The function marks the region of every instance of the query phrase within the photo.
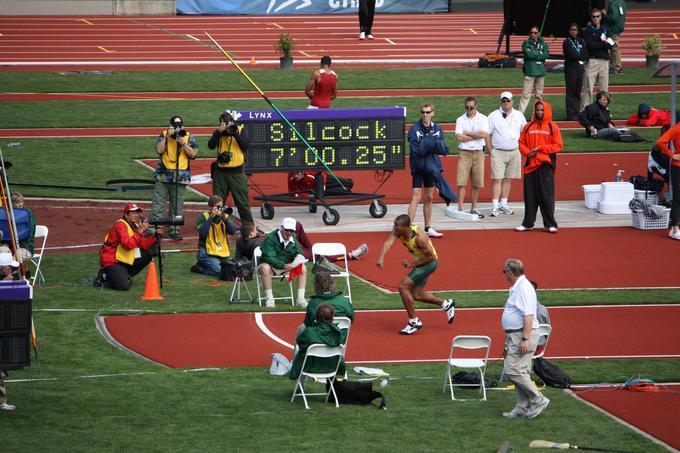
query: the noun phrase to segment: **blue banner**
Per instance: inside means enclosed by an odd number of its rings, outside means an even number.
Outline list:
[[[355,0],[176,0],[176,9],[178,14],[198,14],[233,15],[316,14],[357,14],[359,1]],[[448,12],[448,0],[376,0],[376,13],[425,13]]]

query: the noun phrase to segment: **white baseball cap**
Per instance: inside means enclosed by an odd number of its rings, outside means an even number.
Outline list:
[[[19,267],[19,262],[15,261],[13,255],[10,253],[0,253],[0,267],[5,266],[10,266],[14,268]]]
[[[505,91],[500,94],[500,99],[506,98],[508,99],[512,99],[513,97],[512,93],[509,91]]]
[[[291,217],[287,217],[282,220],[281,225],[284,229],[289,230],[296,230],[296,220]]]

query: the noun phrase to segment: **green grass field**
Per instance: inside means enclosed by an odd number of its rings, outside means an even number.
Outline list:
[[[351,450],[493,452],[503,440],[509,440],[517,452],[528,451],[527,444],[535,438],[643,452],[664,451],[650,441],[555,389],[544,390],[553,402],[545,414],[534,420],[505,420],[500,414],[515,404],[512,391],[491,391],[487,403],[452,402],[442,390],[444,363],[383,366],[393,377],[385,391],[389,411],[357,406],[334,407],[314,400],[310,411],[304,411],[301,402],[289,403],[294,383],[286,378],[270,377],[266,368],[198,370],[167,369],[136,358],[110,345],[95,329],[96,315],[147,312],[175,313],[252,311],[260,308],[249,304],[226,305],[230,285],[212,286],[214,279],[188,273],[194,257],[189,254],[169,254],[164,260],[166,279],[161,302],[140,302],[145,277],[138,276],[130,293],[96,289],[88,285],[98,269],[97,253],[46,254],[42,265],[48,285],[35,288],[34,313],[40,362],[25,370],[12,372],[8,386],[9,400],[19,408],[13,413],[0,412],[0,452],[49,451],[62,452],[173,451],[281,451],[345,449]],[[154,138],[120,138],[110,139],[82,138],[21,140],[21,148],[7,148],[5,143],[18,140],[0,140],[4,155],[15,166],[7,173],[11,181],[102,186],[105,180],[116,178],[149,178],[151,173],[132,160],[153,157]],[[182,113],[188,126],[213,124],[223,108],[266,108],[262,100],[231,102],[220,101],[58,102],[4,102],[4,128],[109,126],[117,129],[132,126],[158,126],[160,131],[171,114]],[[5,92],[87,92],[91,91],[244,90],[249,88],[234,71],[164,73],[124,72],[107,75],[61,75],[53,73],[0,72],[0,85]],[[423,69],[407,70],[341,71],[341,88],[427,88],[521,86],[520,70]],[[638,373],[660,382],[680,381],[680,360],[577,360],[559,362],[576,383],[621,382]],[[680,303],[680,291],[674,290],[540,291],[539,297],[547,306],[566,305]],[[399,296],[383,293],[353,278],[352,290],[357,309],[401,309]],[[303,89],[309,71],[254,71],[253,76],[267,90]],[[565,132],[567,151],[645,150],[650,143],[628,145],[584,139],[581,131]],[[665,109],[667,94],[629,94],[616,96],[612,107],[617,117],[625,117],[644,101]],[[454,292],[462,307],[500,307],[504,304],[506,292]],[[407,105],[411,122],[422,99],[421,98],[339,99],[339,106]],[[24,188],[20,189],[27,196],[90,198],[122,197],[120,193]],[[462,97],[437,98],[437,120],[449,122],[462,112]],[[612,83],[656,84],[648,69],[626,69],[626,75],[612,77]],[[497,101],[491,96],[480,97],[481,111],[494,109]],[[280,101],[280,108],[304,108],[304,101]],[[547,85],[562,85],[562,74],[549,74]],[[497,378],[502,367],[498,362],[489,368],[489,376]],[[558,112],[564,107],[562,97],[550,97]],[[640,133],[651,142],[658,132],[647,129]],[[148,199],[148,194],[127,194],[127,198]],[[201,150],[206,151],[207,138],[200,137]],[[110,225],[91,225],[103,233]],[[248,348],[243,344],[232,344],[227,348]],[[279,304],[277,310],[292,310]]]

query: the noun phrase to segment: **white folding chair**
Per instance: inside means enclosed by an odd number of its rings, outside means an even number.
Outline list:
[[[341,278],[346,278],[347,296],[351,304],[352,302],[350,280],[350,275],[348,267],[348,254],[345,245],[341,243],[316,243],[312,245],[312,251],[313,263],[316,263],[317,256],[344,256],[344,271],[342,270],[342,266],[339,266],[341,270],[339,272],[330,274],[332,277]]]
[[[340,330],[346,332],[344,344],[346,346],[348,342],[350,330],[352,322],[348,317],[333,317],[333,323],[337,325]]]
[[[548,342],[551,332],[551,325],[547,324],[539,324],[538,328],[536,329],[536,333],[538,337],[538,345],[531,359],[542,358],[547,348]]]
[[[331,394],[333,395],[336,407],[339,407],[338,399],[333,384],[336,378],[340,362],[344,355],[344,346],[331,347],[321,344],[313,344],[308,347],[302,366],[302,370],[296,382],[296,385],[291,400],[291,404],[297,396],[302,396],[306,410],[310,408],[307,401],[307,396],[326,396],[326,401],[328,401]],[[330,358],[335,357],[334,366],[329,366],[325,372],[316,372],[306,371],[307,362],[310,357],[325,358]],[[307,381],[317,379],[329,383],[329,389],[327,392],[313,393],[305,393],[304,387]]]
[[[255,249],[253,254],[254,258],[255,272],[258,296],[258,304],[262,307],[262,301],[266,299],[266,294],[264,297],[262,296],[263,290],[259,266],[262,263],[259,263],[259,259],[262,255],[261,249],[258,245]],[[289,299],[293,305],[295,301],[292,286],[292,282],[288,282],[290,292],[290,296],[274,297],[274,300],[285,300]],[[274,280],[287,281],[288,277],[288,273],[287,272],[281,275],[272,275],[272,284]]]
[[[443,390],[444,392],[447,386],[449,387],[452,400],[465,401],[470,399],[456,399],[454,392],[453,387],[477,387],[477,384],[454,384],[452,380],[452,368],[471,369],[477,369],[480,375],[480,384],[479,386],[482,397],[479,401],[486,401],[486,390],[484,380],[486,367],[490,350],[491,340],[488,336],[472,336],[460,335],[453,338],[451,345],[449,357],[447,361],[447,368]],[[456,358],[456,349],[474,350],[472,349],[480,350],[484,349],[483,354],[475,358]]]
[[[44,253],[45,248],[48,235],[48,227],[43,225],[36,225],[35,234],[35,239],[39,239],[42,238],[42,243],[40,247],[35,249],[35,253],[33,255],[29,260],[35,267],[35,271],[31,279],[34,286],[37,280],[42,283],[46,282],[45,281],[44,276],[40,268],[42,257]]]

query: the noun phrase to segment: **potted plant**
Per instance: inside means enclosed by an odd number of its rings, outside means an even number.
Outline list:
[[[646,58],[646,67],[658,67],[659,57],[663,48],[662,42],[659,34],[645,36],[642,45],[642,47],[645,52]]]
[[[281,55],[280,60],[280,68],[283,70],[293,70],[293,58],[292,54],[295,45],[294,40],[288,33],[280,33],[278,44],[276,50]]]

